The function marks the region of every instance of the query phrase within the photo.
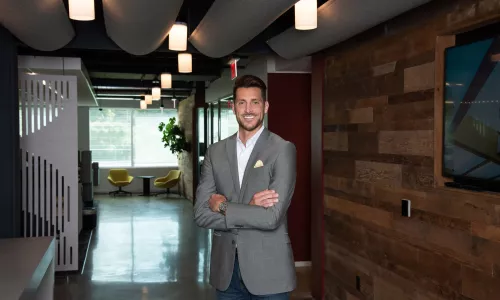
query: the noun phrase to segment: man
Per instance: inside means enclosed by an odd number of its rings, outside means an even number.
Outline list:
[[[210,282],[217,290],[217,299],[270,299],[275,300],[288,299],[288,293],[296,287],[296,280],[294,260],[287,228],[287,212],[294,190],[296,178],[296,147],[263,127],[264,115],[268,112],[269,104],[266,98],[266,84],[256,76],[247,75],[237,79],[233,89],[233,108],[239,127],[238,132],[232,136],[210,146],[205,154],[200,181],[196,191],[195,220],[198,226],[213,229],[210,278]]]

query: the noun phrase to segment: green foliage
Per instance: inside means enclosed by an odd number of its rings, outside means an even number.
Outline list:
[[[186,144],[184,132],[181,129],[176,123],[176,118],[172,116],[167,124],[161,122],[158,127],[159,131],[163,134],[162,140],[165,148],[170,147],[170,151],[174,154],[180,154],[186,148]]]

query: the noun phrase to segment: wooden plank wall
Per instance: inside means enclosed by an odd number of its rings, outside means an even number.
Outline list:
[[[434,125],[435,51],[436,37],[442,32],[463,22],[469,22],[500,12],[500,0],[457,0],[453,1],[435,1],[329,50],[326,57],[323,139],[324,166],[325,244],[325,279],[326,299],[344,300],[367,299],[383,300],[488,299],[500,299],[500,197],[434,187]],[[401,202],[402,198],[412,200],[412,218],[401,217]]]

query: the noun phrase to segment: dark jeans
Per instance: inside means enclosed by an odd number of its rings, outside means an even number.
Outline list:
[[[223,291],[216,290],[218,300],[255,300],[259,299],[276,300],[289,300],[289,293],[283,293],[268,295],[256,296],[258,295],[252,295],[247,289],[242,279],[239,267],[238,256],[236,255],[232,277],[230,284],[227,290]]]

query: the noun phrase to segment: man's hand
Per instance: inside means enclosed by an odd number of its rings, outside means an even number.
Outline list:
[[[209,205],[210,209],[214,212],[219,212],[219,204],[226,201],[226,198],[222,195],[218,194],[214,194],[210,197],[209,201]]]
[[[278,202],[278,197],[279,195],[273,190],[265,190],[255,194],[252,198],[251,202],[248,204],[253,205],[255,205],[265,207],[270,207],[274,205],[274,204]]]

